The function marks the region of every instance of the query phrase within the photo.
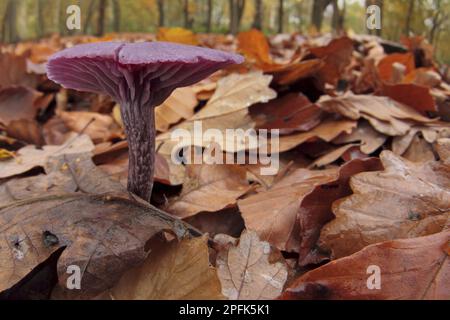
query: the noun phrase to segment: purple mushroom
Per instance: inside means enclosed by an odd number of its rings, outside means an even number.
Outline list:
[[[57,53],[49,59],[47,67],[48,78],[64,87],[77,90],[107,94],[113,98],[121,107],[121,113],[127,137],[129,148],[128,190],[149,202],[152,190],[155,153],[155,135],[154,108],[162,103],[176,88],[191,85],[199,81],[225,66],[243,62],[243,58],[239,55],[224,52],[205,48],[161,42],[132,43],[110,42],[95,43],[79,45]]]

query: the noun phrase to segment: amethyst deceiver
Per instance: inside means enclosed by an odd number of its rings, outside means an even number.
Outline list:
[[[191,85],[199,81],[225,66],[243,62],[243,58],[239,55],[233,54],[211,49],[163,42],[126,43],[116,42],[101,42],[97,43],[79,45],[59,52],[50,57],[47,66],[47,72],[48,78],[64,87],[77,90],[107,94],[120,104],[121,113],[129,146],[128,190],[149,202],[153,183],[153,179],[155,152],[155,135],[154,108],[162,103],[176,88]]]

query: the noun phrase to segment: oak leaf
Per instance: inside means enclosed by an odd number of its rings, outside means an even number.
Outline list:
[[[15,290],[14,286],[40,264],[45,262],[52,254],[65,248],[58,260],[57,271],[61,288],[66,288],[67,272],[69,266],[74,265],[81,269],[81,289],[74,294],[87,298],[102,292],[112,286],[125,271],[143,261],[149,253],[145,243],[164,229],[181,236],[184,232],[184,224],[144,202],[133,198],[120,183],[111,180],[92,163],[90,154],[64,154],[50,159],[44,167],[47,174],[16,180],[11,180],[0,186],[0,227],[3,237],[0,241],[0,291],[7,295]]]
[[[370,244],[393,239],[417,237],[441,231],[448,226],[450,210],[450,184],[450,166],[443,161],[431,161],[423,163],[414,163],[397,156],[389,151],[383,151],[380,156],[385,171],[377,172],[368,172],[357,174],[350,179],[350,185],[353,191],[351,196],[338,200],[333,205],[333,209],[336,219],[327,224],[322,230],[319,245],[332,250],[334,257],[342,257],[353,253]]]
[[[246,179],[246,174],[245,169],[234,165],[214,165],[205,164],[201,165],[187,165],[187,174],[180,196],[173,199],[169,202],[166,208],[167,211],[181,218],[186,218],[203,211],[212,212],[220,210],[228,206],[234,205],[239,197],[249,191],[250,187]]]
[[[219,278],[222,285],[222,294],[231,300],[250,300],[273,299],[279,296],[287,279],[287,268],[283,262],[279,262],[271,263],[269,259],[272,250],[268,242],[260,241],[255,232],[245,230],[236,245],[232,245],[227,249],[223,249],[218,253],[216,262]]]
[[[416,238],[389,241],[371,245],[349,256],[331,262],[305,274],[293,282],[280,299],[366,299],[389,300],[450,300],[450,293],[449,286],[450,282],[449,247],[450,231],[447,230],[437,234]],[[380,290],[372,287],[375,283],[375,272],[380,272]]]
[[[197,238],[189,239],[184,239],[180,242],[175,240],[170,243],[154,245],[152,250],[146,259],[143,264],[126,272],[119,281],[111,290],[111,295],[114,300],[169,300],[196,300],[223,299],[221,292],[221,285],[217,275],[216,269],[209,264],[209,251],[206,236]]]

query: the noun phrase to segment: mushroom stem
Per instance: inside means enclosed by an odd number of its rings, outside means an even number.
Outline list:
[[[128,182],[127,187],[128,191],[132,192],[150,203],[150,201],[153,184],[154,165],[155,157],[155,124],[154,107],[147,105],[142,105],[137,98],[137,101],[127,102],[121,104],[121,113],[127,137],[129,152]]]

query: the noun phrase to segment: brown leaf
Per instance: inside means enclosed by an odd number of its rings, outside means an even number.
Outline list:
[[[280,98],[274,99],[267,103],[255,105],[251,109],[251,115],[259,124],[256,129],[280,129],[280,134],[288,134],[297,131],[309,131],[320,123],[323,113],[316,105],[311,103],[307,97],[302,94],[298,94],[290,93]]]
[[[181,218],[186,218],[194,215],[202,211],[211,212],[217,211],[236,203],[237,199],[248,191],[251,188],[246,180],[245,169],[234,165],[213,165],[205,164],[201,165],[187,165],[187,176],[180,196],[170,201],[165,210]]]
[[[269,263],[269,257],[271,250],[269,243],[260,240],[255,232],[249,231],[244,231],[241,236],[239,242],[236,246],[232,246],[219,252],[216,261],[219,279],[222,285],[222,294],[231,300],[250,300],[273,299],[279,296],[287,279],[287,269],[284,263],[281,262]]]
[[[273,70],[270,70],[274,77],[274,82],[281,86],[288,85],[292,84],[299,80],[312,76],[320,72],[325,64],[321,59],[312,59],[308,60],[295,62],[295,61],[282,67],[279,67]]]
[[[415,135],[411,143],[408,148],[402,156],[404,158],[410,161],[415,162],[426,162],[435,160],[435,156],[432,145],[427,142],[424,138],[417,135]]]
[[[189,45],[199,45],[198,40],[196,36],[192,31],[179,27],[175,27],[169,28],[162,27],[158,29],[156,36],[158,41],[163,41],[179,43]]]
[[[254,64],[259,69],[267,73],[271,73],[274,77],[274,82],[280,85],[288,85],[293,83],[298,80],[312,75],[319,71],[324,64],[322,60],[318,59],[313,59],[305,61],[300,61],[301,57],[300,55],[294,55],[289,63],[281,64],[274,62],[270,54],[270,45],[265,36],[261,31],[252,28],[251,30],[239,33],[237,37],[238,43],[238,50],[245,55],[247,61]]]
[[[387,97],[379,97],[367,95],[355,95],[348,93],[344,95],[336,98],[324,96],[318,101],[318,106],[328,112],[333,112],[341,114],[346,117],[355,120],[361,118],[366,118],[376,130],[384,134],[392,136],[405,135],[414,123],[427,123],[435,121],[423,116],[413,109],[405,105],[399,103]]]
[[[0,228],[3,236],[0,247],[0,291],[8,289],[24,277],[39,264],[47,260],[52,253],[61,248],[66,247],[58,261],[58,274],[61,287],[65,288],[67,266],[76,265],[82,270],[81,289],[76,292],[85,298],[103,291],[111,286],[121,275],[124,271],[143,261],[148,256],[145,248],[147,241],[162,230],[175,230],[172,218],[155,208],[141,201],[134,200],[119,183],[111,181],[100,171],[95,168],[88,154],[67,154],[50,160],[46,165],[46,174],[19,180],[12,180],[1,186]],[[183,224],[178,225],[183,229]]]
[[[180,242],[174,241],[168,244],[161,244],[155,246],[142,265],[126,272],[111,291],[111,296],[116,300],[193,300],[223,299],[221,292],[221,286],[215,268],[211,267],[209,263],[209,252],[207,242],[207,236],[190,239],[185,239]]]
[[[59,111],[58,114],[61,119],[68,128],[78,133],[85,133],[96,143],[107,141],[113,136],[118,134],[118,128],[115,124],[113,119],[111,116],[93,112],[79,111],[65,112],[67,111]]]
[[[312,48],[309,50],[315,57],[325,60],[325,64],[320,68],[318,77],[324,84],[327,83],[335,85],[345,72],[346,67],[350,64],[353,50],[353,41],[347,37],[342,37],[331,41],[328,45],[320,47]]]
[[[156,129],[161,132],[167,131],[171,125],[178,123],[181,119],[187,119],[191,118],[194,114],[194,110],[198,103],[195,93],[191,87],[185,87],[176,89],[163,104],[155,108],[155,121]]]
[[[11,53],[6,52],[4,53],[0,53],[0,70],[2,71],[0,75],[0,87],[5,87],[13,85],[20,85],[32,87],[35,87],[36,82],[36,77],[27,73],[27,64],[25,55],[18,55]]]
[[[259,72],[254,72],[246,75],[233,74],[221,79],[213,96],[205,107],[193,117],[187,121],[175,126],[168,132],[160,134],[156,138],[158,152],[165,155],[169,156],[173,153],[180,141],[171,137],[172,133],[178,129],[186,130],[191,136],[192,140],[187,142],[187,145],[194,145],[198,146],[209,147],[213,141],[206,138],[202,139],[205,132],[209,129],[219,130],[224,138],[227,138],[226,129],[241,129],[245,131],[254,127],[254,123],[248,114],[248,107],[259,102],[266,102],[271,99],[276,97],[276,92],[268,87],[272,76],[266,76]],[[238,139],[227,141],[218,139],[222,141],[215,141],[220,147],[222,151],[229,152],[236,152],[248,149],[250,145]],[[194,120],[201,120],[201,130],[197,129],[202,136],[197,135]]]
[[[351,178],[350,185],[354,194],[346,198],[336,201],[333,205],[333,209],[336,219],[332,221],[323,228],[320,238],[320,246],[332,249],[334,257],[342,257],[353,253],[370,244],[397,238],[411,238],[441,231],[448,223],[450,208],[450,167],[445,163],[433,161],[424,163],[413,163],[399,157],[389,151],[383,151],[380,157],[385,170],[380,172],[359,173]]]
[[[43,138],[41,127],[37,121],[33,120],[28,120],[23,119],[19,120],[15,120],[11,121],[6,129],[7,135],[18,140],[36,145],[37,146],[41,146],[45,144],[44,137]]]
[[[415,136],[420,133],[429,144],[433,144],[435,142],[440,138],[446,138],[450,137],[450,129],[449,125],[445,122],[438,121],[433,123],[429,123],[425,125],[416,125],[412,127],[406,134],[402,136],[398,136],[394,137],[392,144],[392,150],[395,154],[399,155],[403,155],[409,147],[414,139]]]
[[[264,75],[260,72],[252,72],[247,74],[232,74],[224,78],[220,79],[217,85],[217,89],[204,108],[194,115],[190,120],[198,120],[221,116],[244,109],[258,102],[266,102],[276,97],[276,92],[268,87],[273,77],[266,75]]]
[[[368,158],[364,159],[358,159],[352,160],[342,165],[334,177],[327,182],[314,187],[313,190],[302,199],[298,212],[298,217],[299,231],[297,231],[299,238],[299,263],[303,266],[310,264],[319,264],[325,257],[316,247],[316,243],[319,238],[322,227],[334,218],[332,211],[332,205],[334,201],[349,195],[352,193],[350,188],[349,181],[351,177],[360,172],[377,171],[382,169],[382,165],[378,158]]]
[[[5,178],[24,173],[36,167],[44,167],[50,157],[57,157],[65,154],[84,153],[91,152],[94,148],[91,140],[85,134],[80,136],[74,136],[61,146],[44,146],[41,150],[32,145],[28,145],[18,150],[15,158],[4,161],[2,161],[2,166],[0,166],[0,178]]]
[[[340,169],[334,168],[323,170],[298,169],[288,174],[283,178],[275,183],[268,189],[238,201],[238,205],[247,228],[256,231],[262,240],[267,241],[281,250],[299,252],[301,243],[300,238],[310,238],[312,228],[318,228],[315,231],[317,240],[320,228],[325,222],[318,227],[316,224],[305,222],[309,217],[301,217],[301,225],[297,222],[299,210],[303,216],[309,215],[309,211],[315,210],[316,215],[313,219],[329,221],[331,215],[331,202],[337,199],[335,193],[343,196],[351,193],[344,194],[349,177],[353,174],[366,170],[378,169],[377,160],[352,160]],[[308,205],[320,193],[321,206]],[[310,228],[304,233],[299,231],[299,227],[304,228]],[[321,188],[328,191],[325,195],[321,192]],[[328,184],[334,188],[328,188]],[[302,208],[305,200],[305,208]],[[304,255],[308,252],[303,251]]]
[[[337,170],[333,169],[317,171],[313,171],[305,169],[297,169],[272,185],[267,191],[263,191],[238,201],[238,205],[247,228],[256,232],[262,240],[267,241],[276,247],[281,250],[290,251],[295,250],[298,246],[295,221],[296,223],[298,209],[304,196],[311,192],[315,186],[328,182],[335,179]]]
[[[252,29],[248,31],[240,32],[237,36],[238,46],[238,50],[245,55],[246,58],[252,62],[256,63],[258,67],[262,68],[266,65],[271,66],[273,63],[272,59],[270,55],[270,49],[269,44],[264,34],[260,31],[256,29]]]
[[[320,168],[332,163],[342,157],[346,152],[355,147],[359,147],[359,144],[348,144],[333,149],[325,154],[321,156],[312,163],[309,167],[311,168],[318,167]]]
[[[415,65],[414,56],[412,53],[393,53],[383,58],[378,64],[377,68],[381,79],[385,81],[393,81],[394,70],[393,65],[396,63],[400,63],[406,67],[405,74],[409,73],[415,69]]]
[[[10,87],[0,88],[0,122],[8,126],[13,120],[34,120],[39,109],[45,109],[48,105],[50,101],[47,99],[43,99],[43,94],[30,88],[22,86],[12,86]]]
[[[388,84],[384,84],[383,87],[382,94],[391,98],[396,101],[409,106],[419,112],[423,113],[429,111],[436,112],[437,108],[434,99],[430,93],[430,89],[424,86],[419,85],[415,84],[396,84],[392,85]]]
[[[342,133],[350,133],[357,126],[357,122],[353,120],[339,120],[327,119],[309,131],[280,137],[279,140],[279,152],[284,152],[290,150],[303,143],[315,138],[319,138],[325,141],[330,142]]]
[[[321,267],[307,273],[296,280],[282,295],[281,299],[366,299],[389,300],[429,300],[433,299],[446,300],[450,299],[449,286],[450,282],[449,247],[450,232],[448,230],[440,233],[418,238],[397,240],[371,245],[352,255],[331,262]],[[369,270],[369,266],[375,266],[379,267],[381,279],[381,289],[369,289],[370,277],[374,272]]]
[[[333,143],[340,144],[355,142],[361,142],[360,148],[362,152],[368,155],[374,152],[382,146],[386,142],[387,137],[377,131],[366,121],[358,121],[358,127],[350,133],[344,133],[339,136],[333,140]]]

